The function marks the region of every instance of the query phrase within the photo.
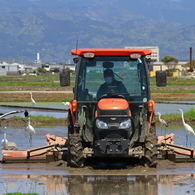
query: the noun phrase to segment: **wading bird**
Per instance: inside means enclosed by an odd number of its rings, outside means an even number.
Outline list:
[[[0,119],[1,119],[6,116],[12,114],[14,114],[19,113],[24,111],[12,111],[7,113],[6,113],[2,115],[0,115]]]
[[[26,128],[27,131],[29,132],[30,136],[29,142],[32,143],[32,135],[36,133],[36,132],[34,128],[34,126],[33,128],[31,124],[30,123],[30,117],[28,117],[28,124]]]
[[[192,127],[186,123],[185,124],[183,110],[182,109],[177,110],[180,111],[182,116],[182,122],[184,126],[186,133],[186,145],[187,147],[188,138],[188,134],[195,135],[195,133]],[[190,148],[191,146],[191,140],[190,142]]]
[[[163,119],[161,119],[161,113],[159,112],[156,113],[159,115],[159,121],[162,126],[168,127],[168,123]]]
[[[163,119],[161,119],[161,113],[159,112],[157,112],[155,113],[159,115],[159,121],[161,125],[161,129],[164,125],[165,129],[165,135],[166,133],[166,127],[168,127],[168,123]]]
[[[70,103],[68,102],[62,102],[63,105],[64,103],[64,105],[69,107]]]
[[[1,142],[2,148],[2,149],[6,149],[8,144],[8,140],[6,138],[6,133],[4,133],[4,140],[3,138]]]
[[[32,105],[35,106],[36,102],[35,101],[32,97],[32,92],[30,92]]]

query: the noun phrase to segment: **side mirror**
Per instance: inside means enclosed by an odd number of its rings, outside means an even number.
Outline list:
[[[70,86],[70,70],[61,69],[63,70],[61,71],[60,72],[60,84],[62,87],[65,86]]]
[[[161,71],[163,70],[159,71],[156,71],[156,84],[158,87],[162,87],[167,85],[167,80],[166,71]]]
[[[152,63],[151,62],[151,58],[146,58],[147,65],[148,64]]]
[[[76,63],[80,60],[78,59],[80,58],[76,57],[74,58],[73,59],[74,63]]]

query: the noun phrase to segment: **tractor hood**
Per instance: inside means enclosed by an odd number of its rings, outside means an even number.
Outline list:
[[[120,110],[124,109],[128,109],[129,108],[129,104],[128,103],[125,99],[115,98],[103,98],[105,99],[101,99],[98,103],[98,108],[102,110],[116,110],[120,109]]]

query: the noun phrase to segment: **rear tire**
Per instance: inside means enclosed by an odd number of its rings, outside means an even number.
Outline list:
[[[156,168],[157,164],[158,147],[157,136],[154,134],[150,134],[146,136],[145,143],[145,148],[144,165],[146,166]]]
[[[68,156],[67,158],[68,162],[68,166],[73,167],[80,168],[84,166],[83,149],[82,142],[81,138],[79,134],[73,133],[75,134],[69,134],[68,143]]]

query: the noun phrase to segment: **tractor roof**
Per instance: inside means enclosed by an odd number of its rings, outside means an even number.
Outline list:
[[[111,55],[112,57],[112,55],[117,56],[125,56],[129,55],[133,53],[138,53],[142,55],[151,55],[152,51],[148,49],[96,49],[92,48],[94,49],[73,49],[71,52],[72,55],[82,55],[86,53],[95,53],[93,54],[101,56],[103,55],[107,56]]]

